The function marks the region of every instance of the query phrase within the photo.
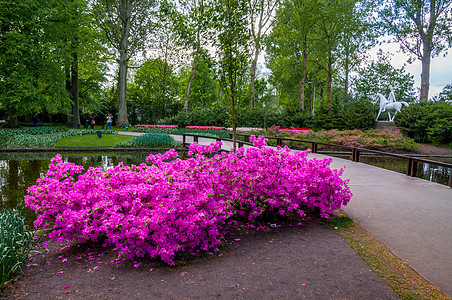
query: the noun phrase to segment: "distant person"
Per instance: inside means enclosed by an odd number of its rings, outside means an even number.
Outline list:
[[[113,118],[112,114],[108,114],[107,117],[107,124],[106,129],[109,130],[107,129],[112,129],[111,127],[113,119]]]
[[[94,114],[90,114],[90,124],[91,124],[90,128],[93,129],[94,129],[95,121],[95,119]]]
[[[33,114],[32,117],[33,127],[38,127],[38,119],[36,114]]]

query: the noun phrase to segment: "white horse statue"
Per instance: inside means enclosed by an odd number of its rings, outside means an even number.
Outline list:
[[[389,98],[395,101],[388,101],[385,97],[385,96],[380,93],[375,94],[379,98],[374,100],[380,102],[380,107],[379,112],[376,118],[376,122],[378,119],[381,113],[387,111],[389,117],[389,121],[393,121],[396,113],[400,111],[403,105],[407,106],[410,105],[406,102],[396,102],[392,90],[390,95]],[[394,114],[391,119],[391,114],[389,113],[394,110]]]

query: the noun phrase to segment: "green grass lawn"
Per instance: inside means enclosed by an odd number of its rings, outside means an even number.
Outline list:
[[[103,134],[101,139],[96,135],[90,135],[76,136],[62,139],[56,144],[56,148],[112,148],[115,144],[135,138],[134,136],[130,136],[107,134]]]

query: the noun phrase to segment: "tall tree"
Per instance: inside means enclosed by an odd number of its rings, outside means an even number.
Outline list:
[[[298,83],[299,89],[298,100],[299,105],[303,110],[305,107],[305,87],[307,75],[308,63],[308,58],[312,51],[314,42],[313,35],[315,34],[321,8],[319,0],[311,0],[301,1],[289,0],[282,3],[276,14],[273,30],[268,40],[267,48],[272,57],[281,63],[292,61],[290,64],[293,72],[293,62],[297,69],[296,73],[299,74]]]
[[[217,101],[216,86],[217,83],[211,60],[201,58],[196,65],[196,72],[191,85],[191,89],[189,102],[191,108],[198,107],[209,107],[213,105],[213,103]],[[180,69],[181,87],[185,87],[181,91],[181,98],[184,99],[186,95],[187,82],[190,78],[190,74],[192,73],[191,66],[187,66]]]
[[[166,2],[165,1],[163,6],[166,13],[172,20],[173,22],[172,26],[176,36],[178,45],[182,46],[189,54],[191,58],[191,71],[188,77],[184,99],[184,109],[187,111],[189,107],[189,102],[192,85],[194,80],[197,68],[196,68],[199,61],[207,58],[207,51],[204,46],[208,44],[209,38],[209,30],[211,26],[212,8],[213,4],[211,0],[179,0],[172,5]]]
[[[236,113],[237,103],[242,93],[245,75],[248,69],[250,56],[250,47],[249,43],[250,37],[250,33],[248,21],[248,4],[246,0],[217,0],[214,15],[214,27],[216,35],[215,45],[217,48],[217,53],[220,69],[221,79],[221,83],[224,92],[231,104],[231,120],[233,131],[233,149],[236,150]]]
[[[420,100],[428,100],[430,75],[430,69],[431,59],[439,54],[444,50],[452,46],[452,18],[451,9],[452,1],[448,0],[392,0],[385,3],[380,15],[382,19],[382,25],[399,43],[403,51],[414,56],[421,61],[422,66]]]
[[[344,86],[344,100],[347,100],[349,92],[350,80],[350,74],[359,64],[363,57],[359,55],[365,50],[375,45],[378,34],[378,30],[376,30],[375,21],[371,20],[371,14],[375,5],[375,1],[365,1],[347,0],[344,8],[341,12],[342,24],[342,31],[339,40],[339,51],[341,59],[340,60],[344,78],[343,82]]]
[[[414,80],[412,75],[406,72],[405,67],[395,68],[390,64],[390,55],[379,51],[376,60],[366,61],[363,67],[359,68],[354,79],[354,86],[355,98],[373,101],[376,93],[380,93],[388,97],[391,86],[395,88],[395,97],[397,101],[411,102],[415,97]]]
[[[344,20],[342,18],[344,11],[348,10],[355,1],[343,0],[339,0],[335,1],[323,1],[324,4],[319,16],[319,33],[318,37],[319,39],[316,44],[320,53],[322,51],[326,63],[325,67],[327,74],[327,110],[331,112],[332,104],[332,90],[334,66],[336,59],[339,55],[339,51],[338,50],[340,37],[342,33],[343,25]]]
[[[39,113],[44,110],[49,113],[68,112],[69,96],[65,89],[65,75],[62,67],[66,59],[67,47],[56,32],[60,32],[59,24],[52,21],[53,12],[59,8],[59,1],[24,0],[19,2],[9,1],[0,2],[0,99],[1,107],[8,113],[8,120],[11,126],[18,126],[17,117],[33,113]]]
[[[256,72],[259,55],[261,53],[263,44],[263,39],[266,35],[267,31],[272,27],[271,24],[274,17],[274,13],[276,9],[279,4],[279,0],[249,0],[250,23],[251,29],[252,40],[253,40],[254,55],[252,60],[250,78],[250,109],[252,110],[255,105],[255,88]]]
[[[150,122],[155,123],[162,118],[167,117],[166,112],[168,109],[172,107],[178,93],[178,87],[177,80],[172,67],[165,60],[159,59],[148,59],[141,67],[137,69],[133,82],[130,86],[130,95],[136,104],[136,108],[143,119],[144,122]]]
[[[107,38],[111,46],[117,53],[117,60],[119,67],[119,75],[118,82],[119,92],[118,115],[117,125],[121,127],[128,124],[127,99],[127,79],[128,67],[130,59],[138,53],[145,50],[148,39],[155,25],[155,16],[157,9],[157,5],[155,0],[92,0],[92,6],[99,24],[105,32]]]

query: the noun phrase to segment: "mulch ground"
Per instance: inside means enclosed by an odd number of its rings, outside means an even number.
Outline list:
[[[48,250],[40,248],[29,263],[30,267],[24,277],[5,288],[3,296],[7,299],[213,299],[399,299],[394,293],[347,244],[333,229],[320,221],[303,221],[302,226],[297,222],[284,223],[267,231],[253,231],[244,227],[236,227],[231,230],[221,251],[178,262],[173,268],[157,260],[143,260],[137,269],[132,262],[127,261],[117,264],[112,260],[116,258],[116,254],[103,248],[84,245],[73,245],[67,248],[50,241]]]

